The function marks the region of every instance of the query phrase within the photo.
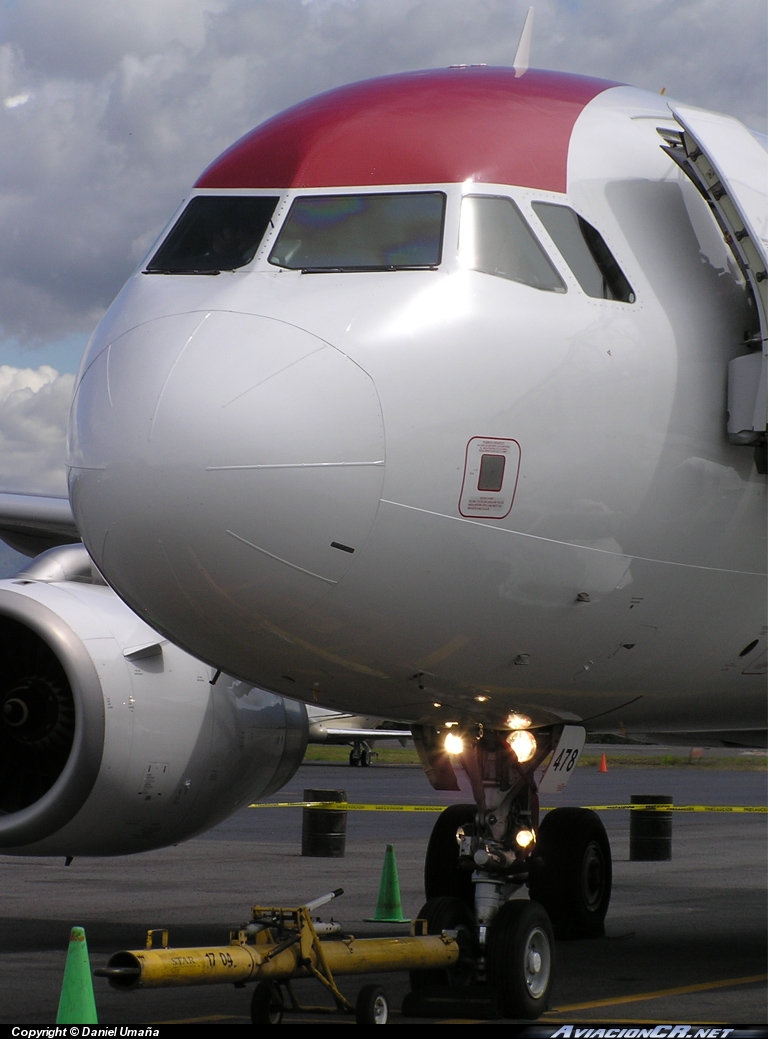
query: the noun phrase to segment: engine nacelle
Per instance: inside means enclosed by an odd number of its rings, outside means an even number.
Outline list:
[[[306,707],[220,674],[213,683],[214,671],[167,641],[135,615],[93,571],[84,547],[73,546],[49,550],[13,579],[0,581],[0,853],[27,855],[114,855],[138,852],[176,843],[215,825],[250,800],[275,792],[291,778],[303,758],[307,740]]]

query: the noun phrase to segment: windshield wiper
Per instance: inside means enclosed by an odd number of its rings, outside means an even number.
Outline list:
[[[395,271],[415,270],[413,271],[434,270],[438,269],[436,265],[368,265],[364,266],[344,266],[322,267],[309,267],[301,268],[301,274],[340,273],[390,272]]]
[[[187,269],[158,268],[148,268],[141,272],[144,274],[183,275],[208,275],[213,276],[221,274],[221,270]]]

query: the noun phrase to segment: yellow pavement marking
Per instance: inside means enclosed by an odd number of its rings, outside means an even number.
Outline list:
[[[627,996],[615,997],[579,1003],[565,1005],[550,1009],[549,1013],[569,1013],[575,1011],[636,1002],[671,996],[688,994],[735,986],[758,983],[768,980],[768,974],[761,974],[752,976],[700,983]]]
[[[551,1008],[540,1020],[545,1022],[553,1014],[571,1013],[577,1011],[650,1000],[671,996],[690,994],[717,989],[768,981],[768,973],[758,975],[700,983],[626,996],[608,998],[560,1006]],[[246,1015],[208,1015],[210,1016],[165,1020],[155,1023],[159,1025],[215,1022],[247,1020]],[[648,1020],[640,1022],[635,1017],[628,1023],[641,1024],[668,1023]],[[617,1019],[610,1019],[612,1024],[625,1023]],[[461,1020],[475,1020],[462,1018]]]

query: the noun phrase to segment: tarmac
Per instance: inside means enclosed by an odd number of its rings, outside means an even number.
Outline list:
[[[408,933],[408,926],[365,922],[374,913],[386,845],[394,844],[404,915],[416,916],[423,902],[423,854],[436,813],[349,811],[344,858],[301,857],[301,808],[243,809],[219,827],[182,845],[122,859],[76,859],[68,868],[62,859],[0,857],[3,909],[0,924],[0,1024],[53,1024],[56,1016],[70,927],[84,926],[94,969],[120,949],[142,949],[148,927],[168,927],[171,946],[226,945],[229,929],[248,919],[251,904],[296,906],[341,886],[345,894],[318,912],[359,937]],[[629,811],[600,811],[612,844],[614,880],[605,938],[557,943],[551,1008],[539,1023],[627,1025],[668,1023],[765,1025],[767,1021],[767,815],[756,813],[674,813],[671,861],[629,862]],[[632,793],[672,796],[676,804],[760,806],[766,804],[766,773],[682,766],[669,768],[621,768],[615,748],[607,748],[609,772],[579,766],[564,794],[546,800],[549,806],[627,804]],[[99,977],[94,982],[99,1021],[106,1024],[248,1024],[251,986],[238,990],[229,985],[117,992]],[[305,789],[345,790],[350,803],[442,806],[471,797],[432,791],[418,767],[377,765],[354,769],[344,765],[305,764],[271,802],[301,801]],[[409,985],[406,973],[339,979],[339,987],[353,1001],[364,982],[380,981],[390,998],[390,1024],[410,1022],[398,1012]],[[354,1017],[312,1015],[283,1021],[354,1023]],[[316,982],[302,982],[304,995],[312,1002],[326,1001]]]

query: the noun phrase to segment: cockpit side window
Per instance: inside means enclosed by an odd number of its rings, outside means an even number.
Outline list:
[[[189,274],[216,274],[223,270],[236,270],[252,260],[268,227],[279,197],[249,196],[198,196],[192,199],[146,268],[146,273]]]
[[[436,267],[441,261],[443,228],[446,196],[441,192],[401,192],[403,193],[306,196],[296,197],[269,257],[270,264],[304,272],[394,270]]]
[[[570,208],[559,204],[540,202],[532,202],[533,209],[551,237],[585,293],[590,296],[630,303],[635,302],[635,295],[627,279],[599,232],[583,218]]]
[[[566,291],[565,285],[512,199],[505,196],[467,195],[462,201],[459,247],[459,261],[466,268],[525,284],[539,289],[562,293]]]

